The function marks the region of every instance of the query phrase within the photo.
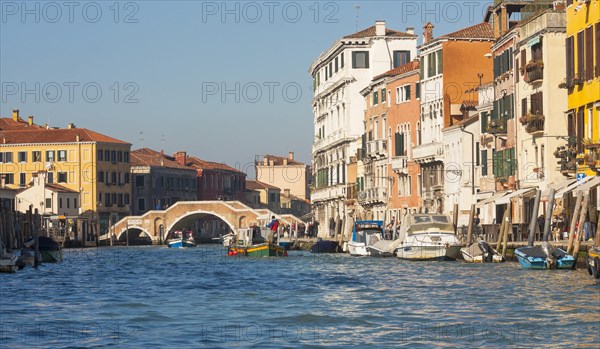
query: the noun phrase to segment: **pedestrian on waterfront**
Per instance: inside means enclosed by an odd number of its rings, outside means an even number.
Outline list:
[[[329,226],[329,237],[332,238],[335,234],[335,229],[336,225],[335,220],[332,216],[330,219]]]
[[[271,244],[274,240],[274,238],[278,231],[279,226],[279,222],[273,214],[271,222],[267,225],[267,228],[270,228],[271,232],[269,235],[269,241]]]
[[[543,234],[545,222],[545,216],[546,215],[542,214],[537,218],[537,224],[539,228],[540,234]]]
[[[386,226],[385,237],[386,240],[390,240],[392,239],[393,231],[395,223],[395,217],[392,217],[390,223]]]
[[[596,236],[597,232],[596,230],[598,222],[598,211],[597,207],[593,204],[592,203],[589,207],[588,212],[588,219],[590,223],[590,238],[594,238]]]

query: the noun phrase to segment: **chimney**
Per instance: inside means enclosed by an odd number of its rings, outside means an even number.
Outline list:
[[[175,156],[176,160],[180,165],[185,166],[185,165],[187,162],[187,153],[184,151],[178,151],[177,153],[176,151],[174,158]]]
[[[290,160],[294,160],[294,152],[290,151],[288,154],[288,159]]]
[[[434,25],[430,22],[429,22],[422,28],[424,28],[423,41],[424,44],[432,40],[433,38],[433,31]]]
[[[288,164],[288,159],[287,158],[283,158],[283,166],[287,166]]]
[[[379,20],[375,21],[375,35],[378,36],[385,36],[386,29],[385,28],[385,24],[386,22],[382,20]]]
[[[19,109],[13,109],[12,114],[12,118],[15,122],[16,121],[19,119]]]
[[[414,27],[407,27],[406,29],[406,33],[412,35],[414,35]]]
[[[67,128],[70,129],[74,129],[75,127],[74,123],[68,123]]]
[[[32,127],[34,118],[33,116],[29,116],[28,119],[28,123],[30,127],[31,125]]]

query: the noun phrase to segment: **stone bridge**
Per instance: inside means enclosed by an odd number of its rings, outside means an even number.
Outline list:
[[[231,230],[236,231],[241,228],[248,228],[254,223],[263,226],[267,224],[273,214],[284,224],[301,223],[300,219],[292,215],[279,215],[265,209],[253,209],[238,201],[180,201],[165,210],[151,210],[140,216],[129,216],[122,219],[109,228],[116,239],[120,240],[122,234],[129,230],[138,230],[144,233],[156,244],[161,237],[159,232],[163,231],[162,240],[166,237],[169,231],[194,221],[208,218],[221,220],[228,225]],[[101,235],[101,240],[109,239],[110,234]]]

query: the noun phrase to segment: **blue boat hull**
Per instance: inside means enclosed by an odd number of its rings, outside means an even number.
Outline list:
[[[183,246],[182,240],[181,239],[177,239],[177,240],[168,241],[167,244],[169,248],[182,248]]]
[[[547,258],[541,252],[540,254],[541,248],[538,246],[528,246],[515,249],[515,253],[523,269],[547,269],[548,267]],[[557,255],[556,260],[556,269],[573,269],[575,261],[572,255],[567,254],[563,249],[556,248],[555,250]]]

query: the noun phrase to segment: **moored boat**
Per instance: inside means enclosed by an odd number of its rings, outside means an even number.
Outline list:
[[[39,251],[41,255],[43,262],[58,262],[63,261],[63,252],[62,248],[60,244],[49,237],[43,236],[39,236]]]
[[[411,260],[456,260],[460,251],[461,245],[455,234],[453,225],[449,216],[440,214],[408,214],[403,221],[399,234],[400,243],[394,252],[397,258]]]
[[[317,242],[311,247],[310,252],[313,253],[336,253],[340,250],[339,244],[335,241],[328,240],[324,240],[320,238],[318,238]]]
[[[527,269],[574,269],[575,258],[561,249],[553,247],[549,242],[545,241],[540,245],[519,247],[514,252],[517,257],[522,268]]]
[[[0,238],[0,272],[15,273],[19,268],[17,264],[18,256],[11,253],[6,252],[4,245]]]
[[[192,231],[188,231],[184,233],[183,232],[182,241],[182,246],[185,247],[195,247],[197,244]]]
[[[468,263],[473,263],[494,262],[492,263],[504,262],[504,259],[500,253],[493,248],[490,244],[485,241],[474,242],[471,246],[461,248],[461,253],[464,261]]]
[[[588,254],[586,259],[587,269],[590,275],[591,275],[596,279],[600,279],[600,247],[597,246],[592,248],[588,251]]]
[[[166,241],[165,239],[165,244],[170,248],[182,248],[183,246],[183,241],[182,232],[180,231],[172,231],[167,237]]]
[[[366,256],[370,255],[370,252],[367,248],[372,245],[383,239],[383,221],[372,220],[366,221],[356,221],[353,226],[352,236],[350,241],[348,241],[348,251],[351,256]]]

